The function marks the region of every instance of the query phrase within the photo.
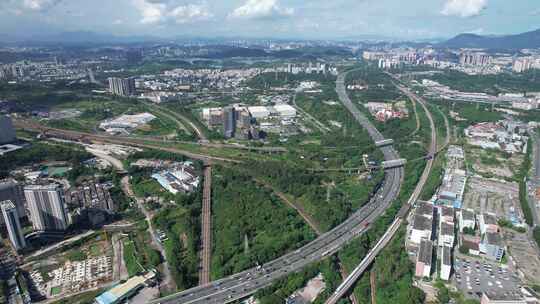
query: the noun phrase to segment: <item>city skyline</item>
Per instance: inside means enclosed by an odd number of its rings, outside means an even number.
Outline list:
[[[370,0],[309,1],[289,0],[237,0],[224,2],[213,0],[119,0],[114,2],[102,0],[94,1],[90,4],[80,0],[69,1],[59,0],[1,0],[0,8],[0,36],[29,39],[66,32],[88,31],[122,36],[191,37],[252,37],[312,39],[339,39],[374,36],[401,39],[428,39],[447,38],[460,33],[493,34],[501,35],[528,31],[540,28],[540,8],[534,0],[526,0],[515,3],[498,0],[416,0],[404,6],[395,0],[374,1]]]

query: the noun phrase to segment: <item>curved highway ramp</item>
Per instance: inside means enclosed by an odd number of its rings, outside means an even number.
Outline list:
[[[373,197],[373,199],[357,211],[346,221],[320,236],[310,243],[295,251],[262,265],[210,283],[164,297],[150,302],[154,304],[176,303],[183,304],[216,304],[229,303],[253,294],[259,289],[270,286],[274,281],[301,270],[308,265],[321,260],[339,251],[343,246],[369,229],[370,224],[383,214],[399,194],[404,172],[402,167],[394,167],[385,171],[385,179],[382,186]],[[358,122],[365,128],[374,142],[384,141],[385,139],[382,135],[371,123],[352,103],[345,91],[344,81],[346,73],[338,77],[336,84],[336,89],[343,104],[353,115]],[[389,161],[399,159],[398,154],[392,146],[387,145],[380,148],[384,155],[385,161]]]

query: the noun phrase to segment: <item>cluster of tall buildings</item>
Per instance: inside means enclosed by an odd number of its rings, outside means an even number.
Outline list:
[[[108,80],[109,86],[109,90],[112,94],[122,96],[134,96],[136,93],[135,80],[136,79],[131,77],[129,78],[125,78],[110,77]]]
[[[13,247],[16,251],[20,251],[26,247],[26,241],[22,229],[20,222],[20,215],[15,204],[12,201],[8,200],[6,201],[0,202],[0,206],[2,213],[3,219],[5,223],[8,232],[9,238]]]
[[[527,71],[531,69],[540,69],[540,58],[528,57],[522,57],[514,60],[512,66],[512,70],[517,73],[522,73]]]
[[[421,62],[423,57],[421,54],[414,50],[409,50],[397,49],[399,50],[385,51],[364,51],[362,55],[362,59],[369,61],[378,61],[378,68],[384,69],[397,68],[403,64],[417,64]]]
[[[260,139],[262,135],[260,130],[265,130],[264,128],[269,125],[280,125],[284,126],[293,124],[295,118],[297,114],[296,109],[290,105],[286,104],[278,104],[273,106],[247,106],[233,105],[222,108],[204,108],[202,112],[202,118],[210,128],[217,128],[222,127],[224,137],[228,138],[249,139]]]
[[[329,73],[334,74],[334,69],[328,65],[324,63],[319,62],[315,63],[310,62],[306,65],[293,64],[289,63],[286,67],[285,73],[296,74],[304,73],[309,74],[325,74]]]
[[[459,63],[462,65],[482,66],[486,66],[491,64],[492,62],[492,57],[489,55],[485,53],[477,52],[462,52],[460,55],[459,59]]]
[[[26,209],[28,209],[28,216],[33,225],[33,229],[38,232],[61,232],[66,230],[70,224],[70,219],[66,207],[64,191],[62,186],[57,184],[41,185],[29,185],[24,187],[14,180],[6,180],[0,182],[0,206],[2,213],[2,222],[6,226],[13,248],[18,251],[22,250],[27,246],[19,220],[27,215]]]
[[[8,200],[14,203],[17,208],[18,213],[20,217],[24,217],[26,213],[25,210],[24,189],[22,185],[15,180],[12,179],[0,180],[0,201],[6,201]],[[4,224],[5,222],[3,217],[0,217],[0,224]]]
[[[34,230],[46,232],[47,231],[65,231],[69,224],[69,219],[65,204],[65,194],[62,186],[57,184],[50,184],[48,185],[30,185],[25,187],[24,192],[28,207],[31,222],[32,222]]]
[[[248,138],[259,139],[259,132],[254,128],[252,116],[248,110],[244,107],[229,106],[222,108],[209,108],[203,109],[202,115],[208,126],[212,128],[217,128],[221,127],[225,138],[233,138],[250,139]]]
[[[223,108],[223,131],[225,138],[229,138],[238,137],[249,139],[251,137],[258,138],[258,132],[252,128],[252,119],[250,114],[247,109],[243,108],[238,109],[233,106]]]
[[[13,79],[23,78],[25,75],[25,68],[23,65],[17,64],[11,64],[9,65],[0,65],[0,80]]]

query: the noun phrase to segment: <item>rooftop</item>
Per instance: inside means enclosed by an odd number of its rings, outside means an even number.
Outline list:
[[[0,204],[0,208],[2,209],[6,208],[4,209],[15,209],[15,207],[14,203],[10,200],[5,200],[7,201],[1,201]]]
[[[484,296],[486,296],[489,300],[504,301],[523,301],[524,304],[525,302],[524,298],[522,294],[522,293],[516,290],[512,291],[500,292],[493,291],[490,291],[484,292]]]
[[[475,216],[474,211],[467,209],[462,209],[461,212],[461,217],[464,219],[462,220],[473,221],[475,220]]]
[[[443,206],[441,206],[440,209],[440,213],[441,217],[454,217],[454,209],[449,207]]]
[[[452,265],[451,252],[451,248],[447,246],[444,246],[442,250],[442,261],[443,265],[451,266]]]
[[[467,248],[470,250],[479,251],[479,243],[468,236],[462,235],[461,239],[462,239],[461,243],[463,247]]]
[[[96,303],[101,304],[106,304],[115,303],[119,300],[125,297],[134,290],[139,288],[144,285],[147,281],[155,276],[155,272],[151,272],[144,276],[136,276],[131,278],[124,283],[116,286],[96,298]]]
[[[441,235],[448,236],[453,236],[454,234],[454,226],[446,222],[442,222],[441,225],[441,232],[440,230]]]
[[[41,191],[55,191],[60,188],[61,188],[61,185],[57,184],[49,184],[45,185],[29,185],[25,186],[24,190]]]
[[[417,215],[419,214],[415,215],[413,225],[413,229],[417,230],[421,230],[425,231],[427,230],[431,231],[432,229],[432,219],[424,216],[422,215]]]
[[[486,232],[485,237],[485,242],[490,245],[495,245],[501,247],[503,246],[503,244],[501,236],[497,233]]]
[[[418,202],[417,204],[416,211],[416,215],[421,215],[431,217],[433,216],[433,205],[429,203],[423,202]]]
[[[418,253],[418,261],[431,266],[432,260],[433,243],[431,241],[427,240],[423,240],[421,241]]]
[[[498,225],[498,222],[496,218],[493,214],[485,213],[482,214],[484,224],[489,225]]]

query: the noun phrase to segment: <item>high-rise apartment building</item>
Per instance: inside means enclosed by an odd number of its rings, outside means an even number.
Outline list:
[[[108,79],[109,85],[109,89],[112,94],[123,96],[131,96],[135,95],[136,91],[135,84],[135,79],[133,78],[120,78],[112,77]]]
[[[3,115],[0,115],[0,145],[11,143],[15,141],[16,140],[16,136],[11,117]]]
[[[20,251],[26,247],[26,242],[22,230],[19,219],[19,215],[16,207],[14,203],[8,200],[0,202],[0,206],[5,224],[8,232],[9,238],[11,242],[13,247],[16,251]]]
[[[517,58],[513,63],[512,70],[517,73],[522,73],[533,68],[533,63],[535,62],[529,58]]]
[[[65,205],[65,196],[64,191],[61,185],[53,184],[48,185],[32,185],[24,187],[24,191],[30,215],[33,226],[36,231],[62,231],[66,230],[69,224],[69,220]]]
[[[236,111],[234,107],[227,107],[223,109],[223,128],[225,138],[233,138],[235,134],[236,126]]]
[[[5,180],[0,180],[0,201],[10,201],[16,206],[19,217],[24,217],[26,214],[25,207],[24,194],[22,185],[16,181],[12,179],[7,179]],[[3,218],[4,217],[0,217],[0,224],[4,224]]]
[[[464,52],[460,54],[460,64],[463,65],[484,66],[488,65],[492,62],[492,57],[484,53],[478,53]]]

